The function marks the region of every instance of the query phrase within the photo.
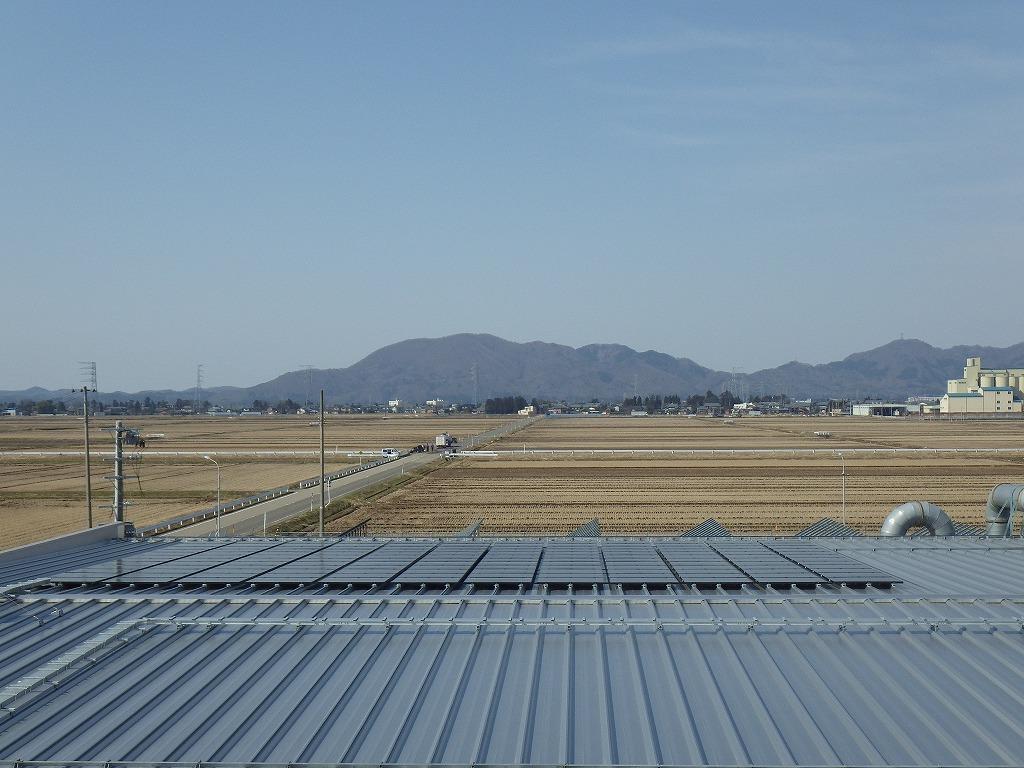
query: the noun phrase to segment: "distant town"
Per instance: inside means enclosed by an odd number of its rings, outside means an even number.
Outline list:
[[[820,399],[794,399],[783,393],[741,397],[727,389],[717,393],[709,390],[701,394],[655,394],[626,396],[619,402],[596,399],[583,402],[555,401],[514,395],[489,398],[480,403],[450,402],[438,397],[418,403],[397,398],[378,403],[331,404],[324,409],[330,414],[454,414],[583,415],[634,416],[677,415],[715,417],[753,417],[767,415],[924,417],[1021,416],[1024,411],[1024,368],[984,369],[980,357],[970,357],[961,378],[948,380],[946,394],[911,396],[904,402],[888,402],[871,396],[855,401],[844,398]],[[290,398],[274,402],[257,399],[245,407],[229,408],[212,404],[207,400],[155,400],[148,396],[140,400],[99,399],[90,402],[95,414],[108,416],[131,415],[255,417],[281,415],[316,415],[320,409],[310,402],[299,403]],[[0,416],[39,416],[72,414],[78,410],[73,398],[32,400],[4,403]]]

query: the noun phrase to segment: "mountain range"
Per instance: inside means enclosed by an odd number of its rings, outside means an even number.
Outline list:
[[[440,338],[410,339],[381,348],[349,367],[287,372],[267,382],[248,387],[220,387],[203,389],[202,397],[219,406],[243,406],[258,398],[272,403],[288,398],[300,403],[323,388],[330,404],[382,402],[396,398],[417,403],[434,397],[458,403],[512,394],[556,400],[618,399],[635,392],[685,395],[731,388],[736,394],[785,393],[793,397],[881,397],[901,400],[911,395],[937,395],[944,392],[946,379],[959,377],[967,356],[981,356],[986,367],[1024,367],[1024,342],[1005,348],[974,346],[936,347],[916,339],[900,340],[826,364],[810,365],[795,361],[749,374],[735,374],[704,367],[694,361],[651,350],[641,352],[618,344],[593,344],[577,348],[539,341],[516,343],[488,334],[458,334]],[[139,392],[101,392],[100,399],[192,400],[193,390],[151,390]],[[0,402],[24,399],[75,399],[68,390],[33,389],[0,392]]]

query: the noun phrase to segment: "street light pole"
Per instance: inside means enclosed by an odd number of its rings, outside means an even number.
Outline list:
[[[217,495],[216,518],[216,536],[221,538],[221,467],[219,463],[206,454],[203,458],[215,464],[217,471]]]

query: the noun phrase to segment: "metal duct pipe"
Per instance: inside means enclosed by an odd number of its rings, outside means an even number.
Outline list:
[[[1024,484],[1013,484],[1008,483],[995,486],[989,494],[985,513],[987,536],[1004,537],[1012,534],[1010,517],[1011,511],[1024,512]]]
[[[898,506],[891,511],[884,520],[880,530],[880,536],[887,537],[897,537],[904,536],[912,529],[918,527],[924,527],[934,536],[953,536],[955,532],[951,519],[940,507],[930,502],[922,501],[911,501]]]

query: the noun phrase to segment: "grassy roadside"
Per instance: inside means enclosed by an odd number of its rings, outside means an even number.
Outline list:
[[[334,500],[324,508],[325,531],[330,530],[339,533],[363,521],[358,511],[367,504],[404,486],[419,480],[443,466],[443,461],[434,461],[398,477],[372,485],[362,490]],[[316,532],[319,522],[318,511],[294,517],[268,529],[268,534]]]

